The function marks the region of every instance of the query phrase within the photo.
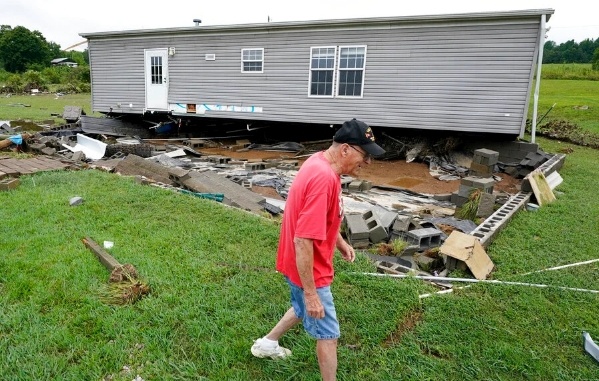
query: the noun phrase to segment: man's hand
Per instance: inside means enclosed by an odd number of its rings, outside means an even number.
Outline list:
[[[347,243],[342,237],[339,233],[337,240],[336,245],[337,248],[340,252],[343,259],[349,262],[353,262],[355,259],[355,252],[352,246]]]
[[[305,299],[306,311],[308,316],[319,319],[323,318],[325,316],[324,309],[321,302],[319,297],[317,293],[312,294],[308,294],[304,294]]]

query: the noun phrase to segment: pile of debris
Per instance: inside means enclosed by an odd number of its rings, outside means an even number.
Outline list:
[[[479,279],[487,278],[494,266],[484,251],[495,235],[516,212],[528,206],[533,195],[540,204],[552,191],[562,181],[557,173],[566,156],[543,153],[536,144],[517,141],[475,148],[469,168],[452,164],[438,157],[429,157],[431,172],[439,176],[455,176],[460,182],[460,189],[452,194],[438,195],[419,194],[403,189],[374,186],[370,182],[349,177],[342,178],[345,213],[342,229],[345,237],[355,248],[365,250],[384,272],[407,271],[437,275],[444,275],[457,268],[469,270]],[[216,201],[260,215],[276,216],[283,213],[286,195],[299,167],[298,159],[239,160],[219,155],[206,155],[197,150],[211,145],[211,139],[188,138],[177,140],[178,144],[162,140],[158,142],[131,134],[133,127],[127,125],[121,131],[112,120],[110,128],[100,128],[101,123],[93,123],[88,120],[86,125],[95,132],[88,136],[79,131],[79,122],[71,129],[51,129],[25,137],[26,149],[78,167],[95,168],[138,178],[140,182]],[[494,192],[495,174],[504,171],[524,178],[521,191],[515,195]],[[280,143],[266,147],[239,139],[236,149],[263,149],[310,154],[304,145],[296,143]],[[265,197],[251,190],[255,186],[271,186],[281,198]],[[410,149],[412,160],[421,150],[421,146],[418,150]],[[394,145],[401,145],[401,141],[393,139]],[[0,180],[2,168],[0,159]]]

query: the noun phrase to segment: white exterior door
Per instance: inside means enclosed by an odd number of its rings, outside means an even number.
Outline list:
[[[146,109],[161,110],[168,110],[168,104],[167,100],[168,92],[168,52],[166,48],[164,49],[154,49],[145,51],[145,87]]]

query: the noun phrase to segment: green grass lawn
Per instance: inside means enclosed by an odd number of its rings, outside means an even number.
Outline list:
[[[584,130],[599,135],[599,81],[572,80],[554,79],[543,79],[540,85],[537,122],[542,125],[552,120],[566,120],[581,127]],[[531,100],[529,111],[529,119],[532,119],[532,110],[533,104]],[[544,119],[540,120],[545,115]]]
[[[88,115],[93,115],[91,112],[91,93],[83,93],[81,94],[67,94],[59,97],[54,94],[14,95],[8,97],[4,94],[0,94],[0,120],[7,120],[11,121],[20,120],[25,120],[40,123],[61,125],[66,122],[62,117],[65,106],[74,106],[79,107]],[[52,115],[55,114],[60,116]]]

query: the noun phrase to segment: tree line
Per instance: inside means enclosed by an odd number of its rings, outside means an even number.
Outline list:
[[[89,60],[87,52],[71,51],[62,51],[59,44],[46,40],[42,33],[36,30],[32,31],[22,26],[12,27],[8,25],[0,25],[0,86],[0,91],[11,93],[27,92],[34,88],[43,91],[50,91],[49,86],[53,85],[52,92],[90,92],[90,85]],[[68,58],[77,63],[78,67],[53,66],[51,61],[57,58]]]
[[[573,39],[559,45],[552,41],[548,41],[544,44],[543,57],[543,64],[556,64],[577,63],[594,64],[595,67],[599,58],[599,37],[596,40],[586,39],[579,43],[576,43]],[[595,68],[594,69],[599,71],[599,67]]]
[[[61,91],[84,91],[88,89],[90,80],[88,51],[61,51],[60,46],[56,43],[46,40],[42,33],[36,30],[32,31],[22,26],[12,27],[8,25],[0,25],[0,83],[4,83],[4,91],[14,92],[26,91],[30,88],[38,88],[42,90],[49,84],[61,84],[66,86]],[[599,70],[599,38],[595,39],[586,39],[579,43],[572,40],[559,44],[549,40],[544,44],[543,63],[564,64],[574,63],[591,64],[594,70]],[[78,63],[78,67],[62,67],[52,66],[51,61],[57,58],[69,58]]]

